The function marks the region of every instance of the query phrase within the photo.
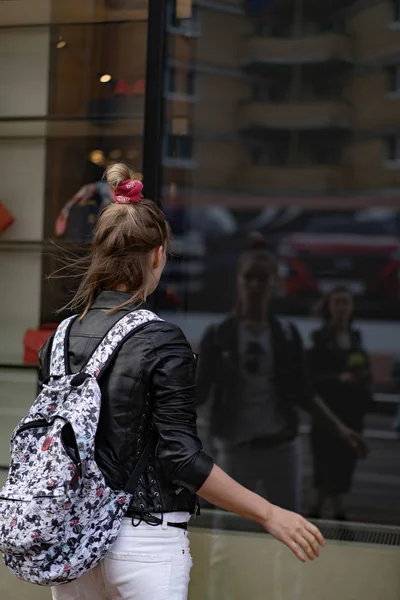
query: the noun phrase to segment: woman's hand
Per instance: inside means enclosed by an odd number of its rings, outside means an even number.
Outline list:
[[[340,381],[346,383],[355,383],[359,380],[358,379],[354,373],[350,371],[343,371],[339,376]]]
[[[285,510],[271,504],[266,500],[237,483],[215,464],[210,474],[198,492],[199,496],[211,503],[222,508],[257,522],[267,531],[277,539],[289,547],[298,559],[305,563],[307,559],[314,560],[319,554],[319,547],[325,544],[324,538],[317,528],[299,515]]]
[[[325,545],[325,541],[319,529],[299,515],[285,510],[271,504],[270,513],[266,521],[262,524],[267,532],[287,546],[301,562],[307,562],[307,558],[312,561],[319,556],[319,547]]]
[[[343,425],[338,432],[340,436],[347,445],[353,448],[358,458],[365,459],[368,455],[370,450],[367,444],[362,435],[347,427]]]

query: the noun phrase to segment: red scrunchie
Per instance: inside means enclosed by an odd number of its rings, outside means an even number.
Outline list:
[[[114,196],[116,203],[120,204],[139,203],[143,198],[142,192],[143,188],[143,185],[140,181],[129,179],[125,181],[114,190]]]

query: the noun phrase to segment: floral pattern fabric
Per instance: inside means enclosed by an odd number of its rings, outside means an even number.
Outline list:
[[[11,461],[8,479],[0,492],[0,547],[6,565],[20,578],[31,583],[54,586],[74,580],[93,567],[102,559],[116,539],[121,525],[121,520],[129,505],[132,496],[122,491],[113,491],[106,484],[103,476],[95,461],[95,438],[100,413],[101,393],[96,377],[125,337],[145,323],[160,319],[150,311],[138,310],[127,315],[114,326],[101,342],[83,371],[87,376],[74,381],[76,375],[65,375],[64,342],[70,319],[63,322],[55,334],[51,360],[52,378],[49,384],[44,386],[27,415],[14,430],[11,440]]]

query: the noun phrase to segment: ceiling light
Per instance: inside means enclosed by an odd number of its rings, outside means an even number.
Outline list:
[[[111,81],[112,77],[110,74],[103,74],[102,76],[101,74],[100,81],[102,83],[107,83]]]
[[[104,155],[102,151],[100,150],[93,150],[89,155],[89,160],[93,163],[97,165],[101,165],[104,164]]]
[[[57,43],[57,48],[60,49],[65,48],[67,44],[67,42],[62,38],[64,37],[60,36],[59,41]]]

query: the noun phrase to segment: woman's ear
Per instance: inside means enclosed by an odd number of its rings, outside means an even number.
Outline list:
[[[163,246],[159,246],[153,250],[153,259],[152,263],[153,269],[157,269],[162,262],[165,256],[165,250]]]

